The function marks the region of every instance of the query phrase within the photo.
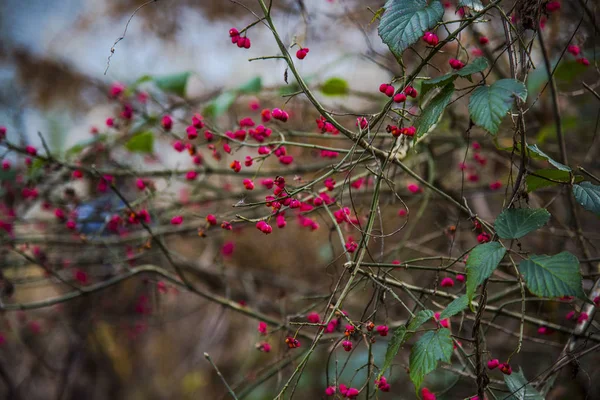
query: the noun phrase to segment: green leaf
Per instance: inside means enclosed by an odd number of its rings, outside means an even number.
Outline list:
[[[424,333],[415,344],[412,348],[409,361],[410,377],[415,386],[417,393],[425,377],[429,373],[436,369],[439,361],[450,362],[451,357],[453,350],[453,343],[450,334],[450,330],[443,328],[436,331],[429,331]]]
[[[472,74],[481,72],[485,70],[489,67],[489,61],[484,57],[478,57],[470,63],[466,65],[461,69],[455,72],[458,76],[465,77],[469,76]]]
[[[504,380],[511,394],[504,399],[511,400],[544,400],[544,397],[530,385],[528,381],[523,374],[521,369],[520,368],[518,372],[514,370],[511,375],[504,375]]]
[[[597,215],[600,215],[600,186],[594,185],[590,182],[585,181],[578,185],[573,185],[573,193],[575,197],[579,204],[583,206],[585,209],[594,213]]]
[[[540,297],[549,297],[576,296],[580,298],[586,298],[582,288],[582,278],[580,272],[578,259],[572,254],[568,252],[562,252],[554,256],[540,255],[532,255],[529,259],[521,261],[519,265],[519,269],[525,279],[526,284],[531,292]]]
[[[527,95],[527,91],[523,83],[513,79],[503,79],[497,81],[490,86],[479,86],[472,94],[469,103],[469,112],[472,120],[479,126],[483,128],[492,134],[496,134],[503,118],[511,108],[514,100],[513,95],[525,102]]]
[[[474,11],[480,11],[484,9],[484,7],[480,0],[459,0],[458,5],[460,7],[467,7]]]
[[[204,108],[203,113],[206,116],[214,118],[218,117],[224,114],[231,106],[237,98],[237,93],[232,91],[226,91],[222,93],[217,97],[213,100]]]
[[[330,96],[337,96],[346,95],[349,90],[349,86],[346,80],[338,77],[333,77],[328,79],[322,84],[320,89],[323,94]]]
[[[419,91],[420,95],[419,98],[425,98],[425,95],[432,89],[436,87],[443,87],[454,81],[458,76],[458,75],[454,73],[450,73],[430,79],[422,81],[421,90]]]
[[[418,41],[423,35],[426,30],[433,27],[442,20],[444,9],[441,3],[437,0],[433,1],[429,5],[427,0],[388,0],[385,4],[385,11],[381,18],[379,29],[379,34],[383,41],[395,55],[400,56],[404,50]]]
[[[429,132],[439,121],[442,118],[444,110],[449,103],[455,90],[454,84],[449,84],[442,89],[426,106],[416,122],[417,136],[418,138]]]
[[[439,319],[442,320],[453,316],[460,313],[468,307],[469,300],[467,296],[463,295],[453,300],[444,310],[440,315]]]
[[[532,192],[539,189],[559,185],[556,181],[566,184],[571,183],[571,172],[554,169],[541,169],[533,172],[533,174],[529,174],[525,177],[528,192]],[[574,180],[575,184],[581,182],[584,178],[580,175],[575,175]]]
[[[537,156],[542,159],[544,159],[547,161],[556,168],[563,171],[571,171],[571,168],[554,160],[540,149],[537,145],[533,145],[527,144],[527,147],[529,151]]]
[[[131,152],[149,153],[153,153],[154,138],[154,134],[150,131],[146,131],[137,134],[131,137],[125,144],[125,148]]]
[[[261,91],[262,89],[262,80],[260,76],[258,77],[253,78],[239,87],[238,90],[242,93],[246,94],[257,93]]]
[[[470,253],[466,263],[467,275],[467,280],[466,285],[468,301],[470,305],[477,287],[483,283],[486,279],[490,277],[501,261],[505,254],[506,250],[499,242],[490,242],[476,246]]]
[[[495,222],[495,230],[499,237],[505,239],[517,239],[522,237],[533,231],[538,229],[545,225],[550,220],[550,214],[547,210],[542,208],[536,209],[521,208],[517,209],[512,208],[510,209],[505,209],[498,217]]]
[[[65,154],[67,157],[79,154],[83,150],[88,147],[98,142],[104,142],[107,138],[107,134],[99,134],[87,139],[80,141],[68,149],[66,150]]]
[[[181,97],[184,97],[188,80],[191,75],[191,72],[184,72],[182,73],[162,76],[158,77],[154,77],[153,80],[157,87],[158,87],[164,91],[176,94]]]
[[[379,373],[379,377],[383,376],[385,372],[391,365],[395,357],[406,340],[407,338],[407,330],[405,326],[401,326],[395,329],[387,348],[384,361]]]
[[[379,373],[380,378],[390,366],[403,343],[410,338],[419,327],[434,317],[433,311],[429,310],[421,310],[415,315],[409,323],[408,327],[404,326],[398,327],[395,331],[388,345],[386,352],[384,363]]]
[[[468,64],[460,70],[454,70],[450,73],[427,80],[423,80],[421,90],[419,91],[421,94],[420,98],[424,98],[427,93],[434,87],[442,87],[453,81],[458,77],[470,77],[471,74],[481,72],[488,68],[489,64],[486,58],[482,57],[478,57],[472,62]]]
[[[8,170],[4,170],[4,168],[0,169],[0,182],[11,181],[11,182],[15,180],[16,178],[17,172],[16,168],[12,168]],[[36,161],[38,160],[40,159],[36,159]]]
[[[408,325],[408,331],[413,332],[415,331],[425,323],[434,317],[434,312],[430,310],[421,310],[415,315]]]

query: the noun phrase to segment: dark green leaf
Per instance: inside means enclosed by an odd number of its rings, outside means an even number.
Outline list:
[[[95,135],[91,138],[83,140],[77,143],[65,151],[65,156],[71,156],[79,154],[83,150],[88,147],[98,142],[104,142],[108,136],[105,134],[99,134]]]
[[[379,377],[384,376],[385,372],[391,365],[395,357],[399,351],[401,347],[406,340],[407,332],[406,327],[401,326],[395,329],[387,348],[383,365],[382,365],[379,373]]]
[[[154,83],[161,89],[166,92],[173,93],[181,97],[184,97],[188,80],[191,75],[191,72],[185,72],[181,73],[162,76],[153,78]]]
[[[418,312],[417,313],[408,325],[408,331],[413,332],[415,331],[421,326],[428,321],[434,317],[434,312],[430,310],[422,310]]]
[[[326,95],[331,96],[338,96],[345,95],[349,92],[349,87],[348,83],[344,79],[337,77],[333,77],[326,80],[321,86],[321,92]]]
[[[464,6],[469,8],[474,11],[480,11],[484,9],[484,7],[480,0],[459,0],[458,5],[460,7]]]
[[[16,179],[17,171],[15,168],[13,168],[6,170],[2,168],[0,168],[0,182],[11,181],[11,182],[15,180]]]
[[[420,137],[429,132],[440,120],[446,107],[449,103],[451,99],[455,89],[453,84],[448,84],[427,104],[422,113],[417,120],[416,124],[417,133],[417,137]]]
[[[469,303],[468,298],[465,294],[453,300],[440,315],[439,319],[442,320],[453,316],[461,312],[467,308]]]
[[[467,270],[467,280],[466,285],[468,302],[470,304],[474,296],[477,287],[483,283],[486,279],[490,277],[501,261],[505,254],[506,250],[499,242],[489,242],[477,246],[471,251],[467,260],[466,268]]]
[[[523,374],[521,369],[518,371],[513,371],[511,375],[504,375],[504,380],[511,394],[510,396],[504,399],[511,400],[544,400],[544,397],[539,394],[528,381]]]
[[[261,77],[255,77],[239,87],[238,90],[242,93],[246,94],[257,93],[261,91],[262,89],[262,81]]]
[[[479,126],[483,128],[492,134],[496,134],[502,120],[511,108],[515,96],[525,102],[527,95],[527,91],[523,83],[513,79],[502,79],[489,86],[479,86],[472,94],[469,103],[469,112],[472,120]]]
[[[125,148],[131,152],[149,153],[153,153],[154,138],[154,134],[150,131],[146,131],[137,134],[130,138],[125,144]]]
[[[556,181],[566,184],[571,182],[571,172],[554,169],[541,169],[533,172],[533,174],[528,174],[526,177],[527,191],[530,192],[543,188],[559,185]],[[577,183],[581,182],[584,178],[580,175],[576,175],[574,182]]]
[[[385,11],[381,18],[379,29],[379,34],[385,44],[387,44],[391,51],[398,56],[407,48],[417,42],[423,35],[426,30],[433,27],[442,20],[444,9],[440,2],[435,0],[428,4],[428,0],[388,0],[385,4]]]
[[[225,91],[207,105],[203,111],[204,116],[215,118],[220,116],[227,112],[236,99],[238,95],[234,92],[230,91]]]
[[[430,79],[422,81],[421,90],[419,91],[421,99],[425,98],[425,95],[432,89],[436,87],[443,87],[454,81],[458,76],[458,75],[454,73],[450,73]]]
[[[427,80],[423,80],[422,86],[420,91],[422,99],[433,87],[442,87],[453,81],[458,77],[468,77],[472,74],[481,72],[488,68],[489,64],[486,58],[482,57],[479,57],[461,69],[438,77]]]
[[[410,377],[415,386],[418,393],[418,391],[426,375],[436,369],[439,361],[450,362],[451,357],[453,350],[453,343],[448,329],[444,328],[435,331],[429,331],[424,333],[415,344],[412,348],[409,361]]]
[[[598,186],[586,181],[578,185],[573,185],[573,193],[578,203],[582,205],[585,209],[594,213],[597,215],[600,215],[600,186]]]
[[[527,147],[531,153],[532,153],[543,159],[547,160],[548,162],[556,168],[563,171],[571,171],[571,168],[554,160],[540,149],[539,149],[537,145],[531,145],[527,144]]]
[[[519,265],[519,269],[525,279],[526,284],[531,292],[540,297],[549,297],[576,296],[580,298],[585,297],[582,287],[582,278],[580,272],[578,259],[572,254],[568,252],[562,252],[554,256],[540,255],[532,255],[529,259],[521,261]]]
[[[536,209],[531,209],[523,208],[517,209],[511,208],[503,211],[498,217],[495,222],[495,230],[499,237],[505,239],[517,239],[522,237],[535,230],[539,229],[548,222],[550,218],[550,214],[547,210],[542,208]]]

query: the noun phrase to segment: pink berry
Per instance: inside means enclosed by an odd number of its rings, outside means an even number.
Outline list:
[[[185,149],[185,145],[180,141],[175,141],[173,144],[173,148],[178,152],[183,152]]]
[[[428,389],[426,388],[422,388],[421,393],[422,400],[436,400],[436,398],[435,394]]]
[[[164,130],[169,131],[172,129],[173,121],[170,115],[164,115],[161,120],[161,124]]]
[[[479,39],[479,43],[482,45],[485,45],[489,43],[489,39],[485,36],[481,36]]]
[[[465,276],[461,274],[457,274],[459,275],[456,275],[456,280],[462,283],[465,282]]]
[[[196,171],[192,170],[186,173],[186,180],[191,181],[196,179],[197,175],[198,175]]]
[[[179,215],[177,216],[175,216],[172,218],[170,223],[173,225],[180,225],[183,221],[183,217]]]
[[[488,369],[492,370],[496,368],[500,365],[500,363],[498,359],[492,359],[488,361],[487,364]]]
[[[326,396],[331,396],[335,395],[336,391],[336,387],[334,386],[330,386],[326,388],[325,393]]]
[[[309,50],[308,48],[300,48],[296,53],[296,57],[301,60],[303,60],[306,56],[308,54]]]
[[[576,57],[577,56],[580,54],[580,47],[576,45],[569,45],[567,49],[567,51],[571,54]]]
[[[377,326],[376,329],[379,335],[382,336],[387,336],[387,335],[389,331],[389,327],[385,325],[379,325],[381,326]]]
[[[208,214],[206,217],[206,221],[211,225],[213,226],[217,224],[217,220],[215,216],[211,214]]]
[[[449,277],[444,277],[446,278],[443,278],[440,285],[442,286],[440,287],[453,287],[454,285],[454,281],[453,279]]]
[[[503,363],[498,366],[501,372],[506,375],[511,375],[512,373],[512,367],[507,363]]]
[[[342,343],[342,346],[346,352],[347,352],[351,351],[353,346],[352,342],[348,340],[344,340]]]
[[[398,93],[393,97],[393,101],[397,103],[402,103],[406,101],[406,95],[403,93]]]

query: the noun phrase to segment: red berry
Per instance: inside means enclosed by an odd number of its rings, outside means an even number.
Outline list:
[[[173,123],[172,119],[170,115],[166,115],[162,117],[161,124],[163,128],[167,131],[170,131],[172,127]]]
[[[395,89],[392,85],[388,85],[385,91],[386,96],[391,97],[394,95]]]
[[[492,370],[498,367],[500,364],[498,359],[492,359],[488,361],[487,364],[488,369]]]
[[[402,103],[406,101],[406,95],[403,93],[398,93],[393,97],[393,101],[397,103]]]
[[[296,57],[301,60],[305,58],[309,51],[309,49],[307,48],[300,48],[296,53]]]

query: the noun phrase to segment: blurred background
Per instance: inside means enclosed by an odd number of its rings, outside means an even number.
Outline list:
[[[245,52],[230,44],[229,28],[242,28],[256,20],[240,3],[258,12],[257,1],[162,0],[148,3],[136,0],[3,0],[0,4],[0,125],[6,125],[10,141],[43,146],[37,132],[42,133],[50,150],[61,153],[90,139],[92,126],[104,130],[105,120],[120,106],[106,96],[115,81],[129,86],[142,77],[192,72],[185,89],[187,111],[202,110],[211,100],[260,76],[261,92],[242,96],[214,123],[227,130],[242,116],[261,117],[250,106],[282,107],[294,83],[281,60],[247,60],[279,53],[271,33],[261,23],[249,30],[253,47]],[[270,353],[256,349],[266,339],[258,334],[258,321],[190,293],[153,274],[142,275],[94,294],[40,309],[4,312],[0,318],[0,392],[6,399],[228,399],[224,385],[203,355],[207,351],[241,399],[272,399],[297,365],[300,349],[289,350],[283,341],[289,332],[280,329],[269,335]],[[218,175],[192,191],[181,180],[162,178],[155,181],[161,197],[153,218],[164,221],[184,207],[193,222],[164,237],[178,264],[204,290],[282,321],[305,321],[309,311],[324,315],[326,302],[343,270],[343,248],[327,214],[313,217],[322,226],[314,232],[293,222],[267,239],[253,227],[198,235],[199,222],[208,211],[229,219],[239,213],[231,205],[252,199],[226,187],[238,181]],[[309,57],[297,67],[315,90],[331,77],[342,77],[350,87],[343,97],[317,93],[327,107],[346,114],[339,119],[352,128],[357,115],[377,112],[384,103],[376,88],[399,74],[398,64],[378,37],[373,15],[385,2],[366,0],[275,0],[274,21],[284,42],[310,47]],[[476,215],[492,221],[506,203],[506,184],[514,174],[510,154],[500,149],[513,145],[509,120],[495,141],[476,128],[468,138],[467,102],[463,98],[447,111],[423,154],[411,156],[407,163],[449,192],[464,195]],[[435,256],[459,256],[478,242],[471,222],[439,198],[406,190],[411,180],[394,170],[389,177],[397,182],[403,203],[389,189],[382,197],[379,230],[388,233],[404,226],[399,234],[387,240],[372,240],[370,261],[385,262]],[[599,34],[575,3],[563,2],[561,11],[544,22],[549,53],[557,56],[570,41],[581,46],[592,65],[585,70],[571,60],[561,65],[558,86],[571,163],[599,173],[597,132],[600,104],[580,82],[599,87],[595,41]],[[80,244],[44,210],[40,201],[23,215],[15,241],[21,251],[44,259],[71,278],[73,268],[86,270],[95,283],[112,278],[128,266],[169,265],[157,248],[133,237],[126,243]],[[339,382],[364,382],[368,351],[359,341],[351,354],[334,347],[344,330],[338,327],[337,336],[319,346],[299,382],[294,398],[319,399],[340,368]],[[548,207],[554,217],[549,225],[521,243],[538,254],[554,254],[566,249],[581,256],[573,238],[568,204],[560,188],[549,188],[519,199],[523,206]],[[17,288],[8,303],[40,301],[66,293],[65,286],[49,279],[44,269],[3,252],[0,264]],[[555,156],[558,152],[550,100],[544,91],[545,71],[539,67],[528,76],[529,102],[538,101],[526,116],[530,139]],[[541,337],[535,324],[527,324],[523,350],[512,358],[531,380],[555,362],[569,335],[560,332]],[[592,353],[561,373],[547,399],[600,399],[598,355]],[[501,25],[494,22],[460,36],[468,57],[483,56],[498,60],[492,76],[499,79],[510,70],[501,49],[504,39]],[[377,324],[399,325],[409,318],[405,310],[366,282],[360,280],[346,306],[352,318],[361,319],[369,304],[381,302]],[[460,365],[449,365],[428,376],[426,385],[442,399],[461,399],[475,394],[473,380],[458,373]],[[489,315],[487,345],[501,361],[510,355],[518,343],[519,319]],[[187,166],[167,140],[156,144],[154,155],[141,157],[117,153],[114,161],[151,169]],[[392,393],[377,393],[382,398],[415,399],[407,372],[409,345],[398,356],[390,375]],[[320,115],[299,95],[289,101],[290,131],[318,132],[314,122]],[[573,328],[574,324],[563,317],[576,306],[571,301],[527,304],[527,314]],[[353,215],[366,216],[373,184],[366,179],[350,200],[348,192],[337,194],[340,206],[353,206]],[[427,270],[394,270],[396,278],[424,288],[435,288],[442,277]],[[77,182],[61,182],[49,196],[64,198],[70,189],[87,201],[99,197],[94,188]],[[582,210],[583,232],[594,256],[598,255],[598,218]],[[447,61],[458,49],[452,44],[424,70],[429,77],[448,70]],[[498,281],[487,288],[496,293],[515,283],[509,264],[498,269]],[[294,152],[302,168],[324,163],[316,151]],[[483,162],[468,154],[469,169],[463,175],[458,167],[477,140]],[[452,320],[455,333],[470,337],[471,319]],[[418,299],[441,311],[449,301],[420,294]],[[324,140],[307,138],[305,142],[350,148],[332,136]],[[520,311],[519,292],[504,298],[507,310]],[[372,347],[375,361],[384,357],[388,336]],[[586,290],[595,282],[591,263],[583,265]],[[314,173],[286,175],[288,182],[312,179]],[[457,19],[454,2],[447,0],[446,20]],[[403,205],[418,217],[412,220],[398,214]],[[416,54],[405,57],[408,68],[420,62]],[[206,163],[226,168],[232,157]],[[484,33],[492,43],[484,49],[477,39]],[[134,180],[120,182],[129,197]],[[532,52],[538,67],[543,64],[538,48]],[[345,225],[344,235],[361,235]],[[463,287],[456,285],[450,292],[458,295]],[[502,182],[501,189],[489,187],[496,181]],[[304,350],[311,341],[300,337]],[[110,50],[128,26],[125,37]],[[440,262],[422,262],[435,268]]]

